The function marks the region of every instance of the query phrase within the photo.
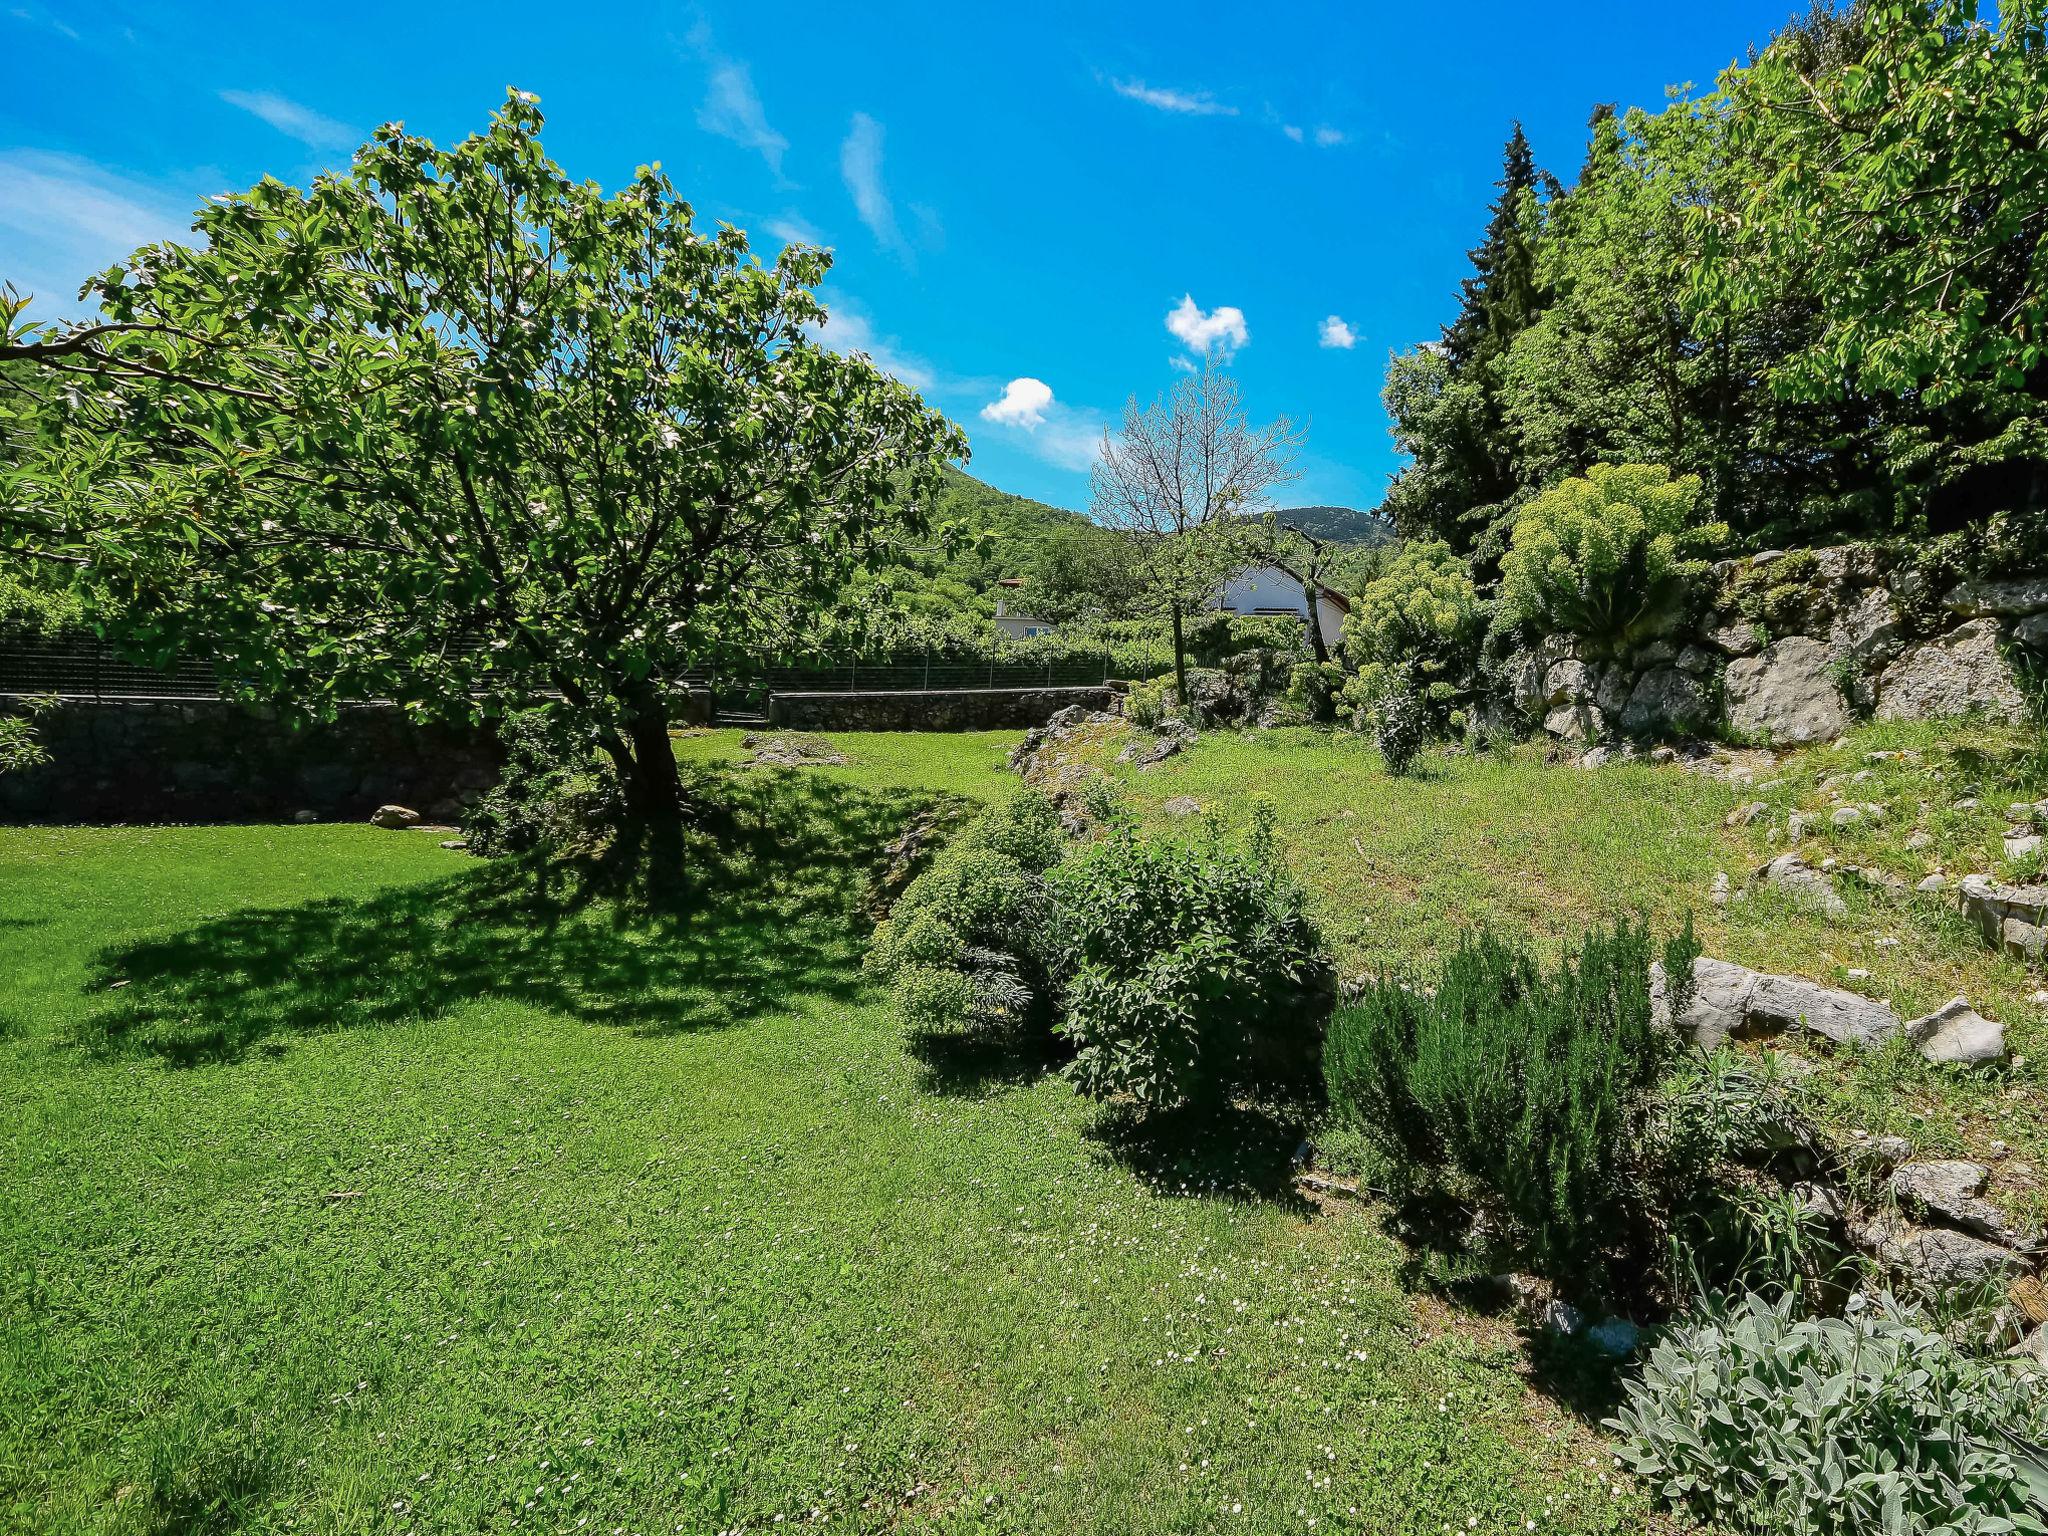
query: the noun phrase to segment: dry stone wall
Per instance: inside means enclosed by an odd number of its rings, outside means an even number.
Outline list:
[[[1943,592],[1927,592],[1920,571],[1871,545],[1786,553],[1768,552],[1716,567],[1716,602],[1700,620],[1623,656],[1596,656],[1573,637],[1553,636],[1520,660],[1514,678],[1517,705],[1554,736],[1578,740],[1685,734],[1712,728],[1781,746],[1833,739],[1860,714],[1909,719],[1973,713],[2015,723],[2028,716],[2021,669],[2048,663],[2048,574],[1960,583]]]

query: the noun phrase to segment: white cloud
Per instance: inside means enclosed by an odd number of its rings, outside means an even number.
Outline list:
[[[259,91],[224,90],[219,93],[221,100],[255,116],[281,133],[317,150],[335,151],[354,148],[363,142],[363,136],[346,124],[275,93]]]
[[[980,413],[983,418],[997,424],[1023,427],[1027,430],[1034,430],[1043,424],[1054,399],[1052,389],[1040,380],[1028,376],[1010,380],[999,399],[984,406]]]
[[[1234,106],[1218,101],[1207,91],[1187,91],[1149,86],[1137,79],[1122,80],[1112,79],[1109,83],[1118,94],[1160,110],[1182,114],[1210,116],[1237,116],[1239,110]]]
[[[1184,295],[1180,304],[1165,317],[1167,330],[1192,352],[1202,356],[1214,356],[1226,362],[1250,340],[1243,310],[1233,306],[1220,306],[1209,312],[1203,312],[1190,295]]]
[[[766,220],[763,225],[766,233],[784,245],[798,244],[823,247],[829,246],[830,242],[813,226],[799,214],[792,211]]]
[[[902,350],[894,339],[878,334],[866,316],[844,299],[832,301],[826,320],[807,329],[812,339],[842,354],[863,353],[884,371],[911,388],[923,392],[932,390],[937,382],[937,371],[925,360]]]
[[[34,313],[43,318],[82,313],[74,296],[87,277],[146,245],[188,234],[198,196],[186,199],[122,178],[90,162],[67,155],[21,150],[0,153],[0,249],[0,279],[36,297]]]
[[[709,68],[707,93],[696,114],[699,128],[759,153],[778,179],[782,178],[783,158],[789,146],[787,139],[769,125],[747,64],[719,53],[708,25],[700,22],[689,32],[688,45]]]
[[[788,141],[767,123],[762,105],[754,89],[748,67],[743,64],[728,61],[713,65],[706,97],[698,110],[697,123],[706,131],[759,152],[771,170],[780,178]]]
[[[1287,124],[1282,126],[1282,131],[1284,135],[1297,144],[1304,142],[1304,130],[1298,125]]]
[[[1317,126],[1314,135],[1314,142],[1318,147],[1327,148],[1335,147],[1346,143],[1348,136],[1340,130],[1327,125]]]
[[[1353,329],[1339,316],[1332,314],[1323,319],[1318,326],[1319,345],[1326,349],[1351,349],[1356,345],[1357,337]]]
[[[1093,412],[1072,408],[1056,401],[1050,387],[1036,378],[1021,377],[1010,380],[999,398],[982,407],[980,417],[998,426],[1023,433],[1019,445],[1035,456],[1064,470],[1087,469],[1097,458],[1103,433],[1103,420]]]
[[[906,257],[910,251],[897,223],[893,206],[882,181],[883,133],[882,125],[865,113],[856,112],[841,151],[841,173],[859,216],[881,246]]]

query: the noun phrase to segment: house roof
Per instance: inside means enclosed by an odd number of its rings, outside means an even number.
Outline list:
[[[1351,604],[1343,593],[1323,583],[1314,583],[1319,596],[1329,599],[1341,611],[1347,613],[1351,612]],[[1281,571],[1303,586],[1305,592],[1310,585],[1310,581],[1284,562],[1277,560],[1268,560],[1263,563]]]

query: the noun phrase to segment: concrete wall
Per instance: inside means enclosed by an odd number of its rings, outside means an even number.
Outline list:
[[[777,728],[811,730],[969,730],[1042,725],[1060,708],[1076,704],[1093,709],[1107,709],[1113,690],[1105,685],[1078,687],[879,692],[790,692],[771,695],[768,708],[769,723]]]
[[[216,701],[160,699],[66,699],[38,717],[38,732],[52,759],[41,768],[0,776],[0,819],[72,822],[176,822],[283,819],[305,809],[325,819],[360,819],[387,801],[407,805],[436,820],[455,817],[464,801],[495,783],[500,754],[485,732],[415,725],[392,705],[350,705],[329,725],[293,730],[272,715]]]

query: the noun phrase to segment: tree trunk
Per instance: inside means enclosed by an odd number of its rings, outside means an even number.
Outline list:
[[[628,708],[627,733],[631,749],[631,769],[625,784],[628,808],[636,818],[654,826],[680,826],[683,808],[680,782],[668,728],[668,710],[657,689],[650,684],[639,686],[625,696]]]
[[[1308,609],[1307,627],[1313,656],[1318,665],[1327,664],[1329,660],[1328,649],[1321,630],[1320,617],[1321,586],[1313,582],[1305,582],[1303,586]]]
[[[1171,606],[1171,617],[1177,697],[1180,706],[1185,710],[1189,705],[1187,674],[1181,605],[1176,599]]]

